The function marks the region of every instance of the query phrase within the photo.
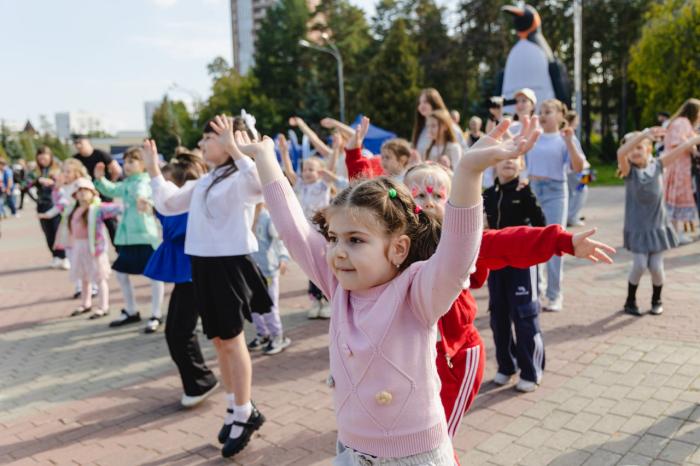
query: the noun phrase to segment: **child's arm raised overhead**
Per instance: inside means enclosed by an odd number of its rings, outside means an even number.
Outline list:
[[[632,150],[645,139],[654,139],[663,136],[665,129],[661,127],[650,127],[652,128],[647,128],[629,139],[622,146],[618,148],[617,153],[618,168],[621,176],[624,178],[629,174],[631,167],[627,157]]]
[[[122,182],[112,182],[105,177],[105,166],[103,162],[98,162],[95,167],[94,171],[95,179],[95,186],[98,191],[105,196],[115,198],[119,198],[125,196],[125,189]]]
[[[562,130],[562,136],[566,144],[567,150],[569,154],[571,166],[574,172],[579,173],[584,169],[586,160],[585,156],[581,151],[578,145],[574,141],[574,131],[571,127],[567,127]]]
[[[264,137],[261,142],[252,143],[245,133],[236,132],[236,145],[240,152],[253,158],[255,162],[263,187],[264,198],[274,224],[291,255],[309,277],[323,292],[327,297],[331,299],[336,283],[331,271],[325,260],[326,240],[306,219],[298,200],[277,162],[272,141],[269,137]]]
[[[682,143],[669,150],[664,151],[659,158],[659,160],[663,167],[665,168],[680,157],[686,154],[693,153],[694,147],[700,144],[700,135],[696,135]]]
[[[327,158],[331,154],[331,150],[310,127],[306,124],[304,120],[299,117],[292,117],[288,120],[291,126],[297,126],[309,139],[309,140],[316,150],[323,158]]]
[[[348,139],[352,136],[354,132],[353,128],[333,118],[327,117],[321,120],[321,124],[324,128],[331,129],[336,129],[342,133],[344,138]]]
[[[154,204],[157,211],[164,215],[176,215],[188,212],[193,191],[196,184],[195,180],[187,181],[182,187],[178,187],[173,183],[165,180],[162,175],[158,163],[158,153],[155,141],[151,139],[146,139],[143,144],[144,162],[146,168],[151,178],[151,185]]]
[[[536,116],[531,123],[529,119],[523,119],[521,134],[513,140],[501,141],[509,126],[509,120],[502,121],[488,136],[482,137],[460,160],[455,170],[449,201],[446,207],[441,236],[436,252],[418,271],[411,287],[411,299],[419,316],[426,325],[432,325],[449,309],[452,303],[467,283],[470,272],[476,260],[483,229],[483,216],[481,198],[481,181],[482,173],[485,169],[501,160],[517,158],[532,147],[541,133],[536,127]]]
[[[284,135],[280,133],[277,138],[279,150],[280,151],[283,170],[284,173],[290,181],[292,186],[296,185],[297,177],[293,167],[289,151],[289,145]]]

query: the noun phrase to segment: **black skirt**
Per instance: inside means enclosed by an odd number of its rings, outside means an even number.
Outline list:
[[[243,319],[252,321],[251,312],[263,314],[270,312],[273,304],[267,288],[267,282],[257,266],[248,255],[243,256],[209,257],[191,256],[192,268],[192,277],[195,295],[201,315],[203,330],[209,339],[216,337],[228,339],[238,336],[243,331]]]
[[[118,257],[112,265],[113,270],[127,274],[142,275],[149,260],[154,251],[153,247],[148,244],[141,244],[137,245],[121,245],[117,247]]]

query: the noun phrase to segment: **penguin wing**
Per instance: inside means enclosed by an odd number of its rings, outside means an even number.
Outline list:
[[[548,71],[556,98],[566,104],[567,108],[571,108],[571,85],[565,65],[559,59],[555,59],[549,62]]]

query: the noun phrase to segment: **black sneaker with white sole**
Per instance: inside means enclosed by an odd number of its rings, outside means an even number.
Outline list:
[[[270,339],[269,343],[267,345],[263,350],[263,354],[268,355],[273,355],[277,354],[281,352],[291,344],[291,339],[287,337],[282,335],[278,335]]]
[[[251,435],[262,426],[266,419],[253,405],[251,414],[246,422],[234,421],[232,425],[235,425],[243,428],[242,432],[238,437],[234,438],[229,437],[227,438],[221,451],[222,457],[227,458],[232,456],[243,450],[249,442]]]
[[[267,347],[270,341],[270,336],[263,336],[258,334],[254,339],[249,342],[247,346],[250,351],[254,351],[261,350]]]
[[[117,319],[110,322],[109,327],[119,327],[127,324],[141,321],[140,314],[138,311],[132,315],[128,313],[125,309],[122,309],[120,315]]]

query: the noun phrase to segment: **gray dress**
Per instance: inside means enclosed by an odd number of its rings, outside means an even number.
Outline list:
[[[678,240],[674,230],[667,217],[664,205],[663,196],[662,164],[653,158],[645,169],[632,166],[628,175],[625,179],[625,207],[624,234],[624,248],[634,253],[654,253],[673,248],[678,245]]]

